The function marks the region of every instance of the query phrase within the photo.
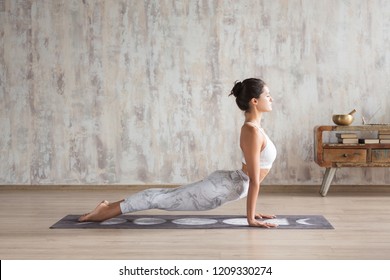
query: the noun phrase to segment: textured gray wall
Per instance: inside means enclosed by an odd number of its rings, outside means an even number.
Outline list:
[[[313,126],[320,124],[331,124],[331,115],[357,109],[355,125],[362,114],[376,122],[390,122],[389,84],[390,80],[390,1],[293,0],[287,1],[172,1],[18,0],[1,0],[0,8],[0,184],[92,184],[183,183],[197,180],[217,169],[235,169],[240,167],[239,132],[243,117],[229,93],[234,81],[250,77],[263,77],[270,87],[274,98],[274,111],[264,116],[263,125],[277,146],[279,154],[273,170],[264,184],[320,184],[324,170],[313,163]],[[339,170],[335,184],[390,183],[390,170],[385,168]]]

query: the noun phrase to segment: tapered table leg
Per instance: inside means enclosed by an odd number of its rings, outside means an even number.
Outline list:
[[[320,190],[320,194],[324,197],[326,196],[329,189],[334,176],[337,169],[338,168],[326,168],[326,170],[323,178],[322,185]]]

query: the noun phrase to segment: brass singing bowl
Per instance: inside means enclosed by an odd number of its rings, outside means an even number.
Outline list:
[[[353,115],[349,114],[341,114],[337,115],[333,115],[332,119],[335,124],[338,125],[342,125],[346,126],[351,124],[352,123],[354,119]]]

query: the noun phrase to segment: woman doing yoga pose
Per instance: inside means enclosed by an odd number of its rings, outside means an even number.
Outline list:
[[[245,112],[245,120],[241,129],[240,140],[240,145],[243,155],[242,168],[234,171],[216,171],[201,181],[175,188],[155,188],[144,190],[119,201],[111,203],[103,201],[91,212],[80,217],[79,222],[95,221],[99,222],[127,213],[151,209],[159,209],[171,211],[191,211],[210,210],[232,201],[247,197],[247,219],[249,226],[270,228],[277,225],[260,220],[264,218],[270,219],[276,216],[256,213],[256,204],[260,188],[260,184],[269,172],[276,157],[276,148],[270,139],[261,127],[261,121],[263,113],[272,111],[272,99],[268,86],[260,79],[250,78],[240,82],[236,82],[230,94],[235,97],[238,107]]]

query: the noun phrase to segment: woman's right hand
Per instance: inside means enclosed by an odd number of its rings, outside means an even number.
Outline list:
[[[248,222],[249,226],[254,227],[272,228],[275,228],[279,225],[275,224],[266,222],[259,221],[255,219],[248,219]]]

